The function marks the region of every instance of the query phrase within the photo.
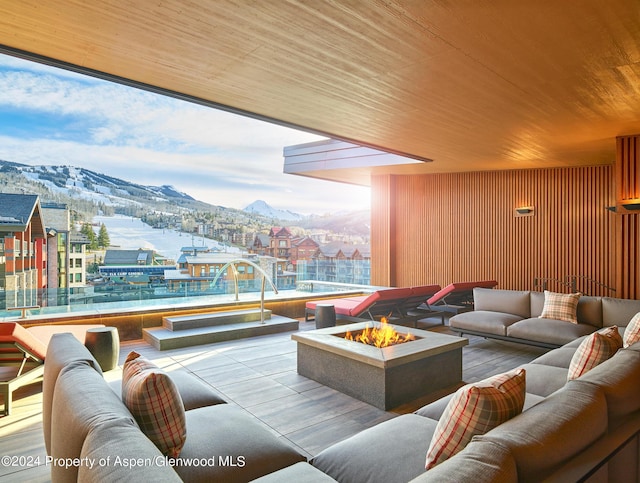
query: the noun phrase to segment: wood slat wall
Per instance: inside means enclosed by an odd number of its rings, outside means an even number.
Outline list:
[[[628,210],[621,204],[625,202],[637,202],[640,198],[640,135],[616,137],[615,185],[618,214],[616,228],[616,283],[622,296],[626,298],[640,298],[640,215],[638,211]]]
[[[372,179],[372,284],[406,286],[419,284],[438,283],[443,286],[451,282],[490,279],[498,280],[500,289],[541,289],[533,284],[535,278],[554,279],[547,284],[550,290],[569,291],[567,287],[553,280],[565,281],[568,276],[579,276],[577,289],[593,295],[620,295],[586,280],[590,279],[610,287],[616,286],[616,214],[606,209],[616,201],[613,190],[613,166],[523,170],[408,176],[379,175]],[[534,206],[533,216],[517,216],[514,209],[520,206]]]
[[[616,193],[618,203],[630,200],[635,200],[640,199],[640,135],[634,136],[622,136],[616,138],[616,161],[615,168],[616,176],[615,180],[616,184]]]

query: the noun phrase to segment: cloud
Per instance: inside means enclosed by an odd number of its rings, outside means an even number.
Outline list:
[[[71,165],[82,167],[144,185],[170,184],[198,199],[214,204],[242,208],[257,199],[263,199],[275,207],[305,213],[323,213],[351,208],[360,209],[369,207],[369,189],[283,174],[283,146],[319,140],[318,136],[164,96],[0,55],[0,159],[34,165]],[[18,130],[16,120],[20,115],[30,123]]]

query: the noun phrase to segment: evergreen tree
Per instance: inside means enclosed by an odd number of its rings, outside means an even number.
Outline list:
[[[92,224],[83,224],[81,229],[81,233],[88,237],[89,243],[89,250],[96,250],[98,247],[98,241],[95,233],[91,225]]]
[[[110,244],[110,240],[106,227],[103,222],[100,228],[97,240],[98,247],[103,248],[107,248]]]

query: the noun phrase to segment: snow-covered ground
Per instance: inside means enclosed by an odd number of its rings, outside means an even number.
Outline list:
[[[151,249],[163,256],[175,260],[179,258],[182,247],[195,246],[206,246],[212,249],[237,253],[241,251],[237,248],[225,246],[216,241],[168,229],[155,229],[144,223],[138,218],[129,217],[122,215],[117,215],[112,217],[102,216],[94,216],[94,229],[97,233],[100,225],[104,223],[108,232],[111,245],[123,249]]]

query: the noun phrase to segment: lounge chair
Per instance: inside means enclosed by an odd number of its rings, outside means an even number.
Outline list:
[[[337,315],[347,319],[351,318],[358,319],[365,317],[372,320],[380,316],[387,316],[406,317],[409,311],[424,303],[432,295],[441,289],[439,285],[429,285],[425,286],[381,289],[374,292],[369,295],[310,301],[306,303],[305,314],[305,320],[309,321],[309,315],[315,314],[316,304],[330,304],[334,306]]]
[[[34,382],[44,374],[44,362],[49,339],[55,333],[70,332],[84,344],[84,334],[89,327],[104,327],[104,325],[52,325],[35,326],[28,329],[15,322],[0,322],[0,394],[3,398],[4,404],[3,416],[9,415],[11,411],[13,392],[19,388]]]
[[[32,382],[43,375],[46,350],[46,345],[19,324],[11,322],[0,323],[0,380],[0,393],[3,397],[4,403],[4,415],[8,415],[11,410],[13,391]]]
[[[473,310],[473,289],[477,287],[484,288],[493,288],[497,285],[497,281],[491,280],[485,281],[463,282],[452,283],[443,288],[432,296],[423,304],[418,307],[417,310],[426,313],[441,313],[443,325],[445,313],[457,314],[468,311]]]

